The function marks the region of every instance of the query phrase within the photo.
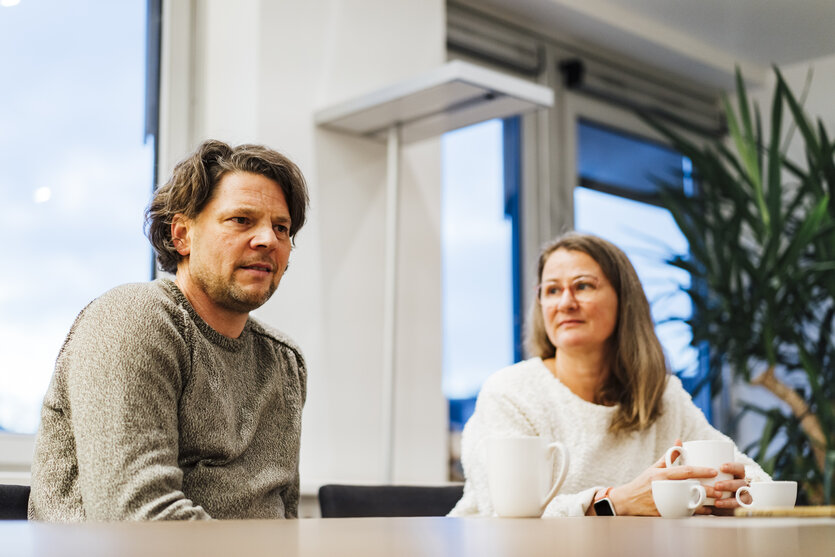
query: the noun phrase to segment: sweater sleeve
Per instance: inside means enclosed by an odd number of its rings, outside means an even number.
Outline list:
[[[585,516],[586,512],[591,504],[595,493],[604,486],[593,486],[577,493],[569,494],[558,494],[549,504],[543,513],[543,517],[557,517],[580,516]]]
[[[683,387],[677,378],[670,378],[674,404],[681,410],[684,424],[682,441],[697,440],[723,440],[733,442],[732,439],[711,426],[702,412],[693,402],[690,396]],[[739,450],[735,443],[734,444],[735,461],[745,464],[746,478],[756,481],[771,481],[770,477],[755,461]]]
[[[183,474],[178,465],[178,403],[183,385],[182,374],[189,364],[189,351],[174,321],[178,315],[146,307],[136,307],[130,299],[118,298],[110,303],[93,303],[79,318],[59,357],[66,388],[78,469],[78,483],[85,515],[87,520],[208,519],[209,515],[185,496],[182,490]]]

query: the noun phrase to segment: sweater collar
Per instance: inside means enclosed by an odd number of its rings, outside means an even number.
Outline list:
[[[200,316],[174,281],[168,278],[160,278],[156,280],[174,299],[178,305],[186,311],[203,335],[211,342],[227,350],[234,351],[240,350],[246,344],[252,324],[252,319],[248,318],[240,336],[237,338],[231,338],[221,334],[214,329]]]

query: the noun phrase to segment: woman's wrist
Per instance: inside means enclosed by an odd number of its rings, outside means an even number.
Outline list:
[[[614,507],[616,514],[619,516],[629,515],[629,499],[626,487],[627,486],[623,486],[613,487],[609,492],[608,497]]]

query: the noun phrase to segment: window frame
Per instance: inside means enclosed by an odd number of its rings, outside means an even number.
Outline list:
[[[560,132],[563,146],[564,156],[560,183],[571,188],[564,193],[570,201],[570,211],[565,212],[564,220],[573,227],[573,195],[575,187],[586,187],[581,182],[577,165],[578,145],[576,130],[578,123],[582,120],[603,126],[615,132],[627,135],[665,147],[674,149],[668,140],[634,113],[624,108],[571,91],[564,91],[563,98],[561,120],[564,124]],[[689,131],[676,129],[679,134],[696,144],[702,144],[705,139]],[[607,192],[641,202],[649,201],[614,192]]]

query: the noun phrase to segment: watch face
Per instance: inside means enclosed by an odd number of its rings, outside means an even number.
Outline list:
[[[594,507],[595,513],[599,516],[613,516],[615,515],[613,507],[609,499],[605,498],[594,503]]]

